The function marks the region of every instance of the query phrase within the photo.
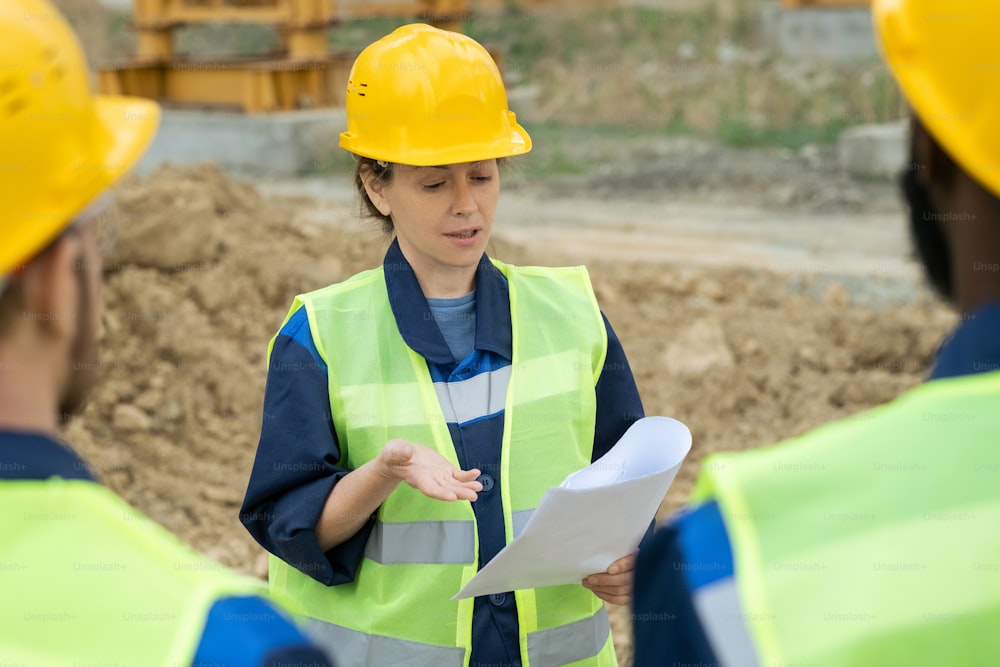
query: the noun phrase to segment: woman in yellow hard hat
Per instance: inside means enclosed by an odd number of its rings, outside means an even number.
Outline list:
[[[240,520],[270,553],[270,586],[298,603],[326,647],[342,665],[615,665],[615,655],[603,602],[629,602],[633,555],[575,585],[515,591],[459,601],[450,598],[518,533],[547,489],[604,454],[644,411],[620,342],[598,308],[585,268],[513,267],[485,255],[499,194],[498,160],[528,152],[532,141],[509,110],[500,74],[490,55],[471,38],[423,25],[408,25],[367,47],[354,64],[347,90],[347,129],[340,144],[357,157],[356,184],[365,210],[395,235],[381,267],[297,298],[271,346],[262,435]]]

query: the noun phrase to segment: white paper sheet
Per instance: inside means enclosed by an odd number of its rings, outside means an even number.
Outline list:
[[[589,466],[566,477],[560,486],[548,489],[521,533],[471,579],[452,599],[459,599],[521,589],[580,582],[587,575],[604,571],[611,563],[636,549],[691,446],[691,433],[683,423],[667,417],[647,417],[636,422],[607,454]]]

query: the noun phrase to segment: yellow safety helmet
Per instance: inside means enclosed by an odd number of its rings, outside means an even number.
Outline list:
[[[501,74],[489,53],[476,41],[462,34],[442,30],[423,24],[412,24],[401,27],[370,45],[357,57],[350,74],[346,102],[348,130],[341,134],[340,146],[358,155],[384,161],[419,166],[434,166],[518,155],[531,150],[531,139],[509,110]]]
[[[937,141],[964,170],[995,195],[1000,196],[1000,109],[1000,52],[995,35],[1000,23],[1000,3],[996,0],[956,0],[952,2],[937,0],[873,0],[873,17],[884,57],[919,119]]]
[[[76,37],[62,15],[46,0],[0,0],[0,279],[18,265],[30,259],[49,242],[85,207],[137,161],[156,132],[159,120],[159,106],[147,100],[92,96],[86,61]]]

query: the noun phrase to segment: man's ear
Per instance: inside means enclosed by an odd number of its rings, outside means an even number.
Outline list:
[[[76,234],[63,234],[47,249],[28,263],[21,278],[24,300],[24,319],[35,321],[43,331],[50,332],[53,336],[71,338],[76,332],[80,297],[79,281],[76,275],[82,251],[82,239]]]
[[[383,216],[391,216],[391,207],[385,195],[384,191],[387,185],[385,179],[379,177],[370,169],[361,175],[364,186],[369,198],[376,208]]]

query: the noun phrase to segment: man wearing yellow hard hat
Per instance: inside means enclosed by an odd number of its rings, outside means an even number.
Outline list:
[[[271,345],[262,434],[241,517],[251,534],[269,551],[271,588],[301,603],[320,642],[344,665],[432,665],[439,667],[614,665],[616,658],[604,602],[628,603],[635,555],[626,556],[577,584],[505,592],[463,600],[450,599],[519,532],[547,489],[604,454],[644,412],[621,344],[600,311],[585,268],[514,267],[486,255],[501,185],[497,160],[527,153],[532,143],[508,107],[500,73],[486,49],[468,37],[422,25],[408,25],[368,46],[353,65],[347,92],[347,128],[340,145],[357,156],[356,185],[366,214],[380,222],[393,238],[381,266],[325,288],[298,296]]]
[[[874,0],[873,15],[882,52],[912,108],[911,156],[902,180],[916,247],[933,286],[961,311],[961,322],[940,348],[928,381],[891,403],[770,448],[709,457],[695,490],[693,506],[660,531],[640,554],[635,584],[636,667],[682,664],[757,665],[995,665],[1000,655],[1000,378],[1000,131],[1000,55],[995,36],[1000,24],[1000,4],[992,0]]]
[[[139,99],[94,97],[89,90],[87,66],[75,37],[57,10],[45,0],[4,0],[0,5],[0,664],[51,667],[62,665],[219,665],[330,664],[321,652],[309,643],[284,613],[260,596],[259,586],[201,557],[96,481],[85,462],[58,438],[58,423],[80,410],[92,381],[101,301],[100,227],[109,202],[104,192],[138,160],[156,131],[160,112],[155,104]]]

